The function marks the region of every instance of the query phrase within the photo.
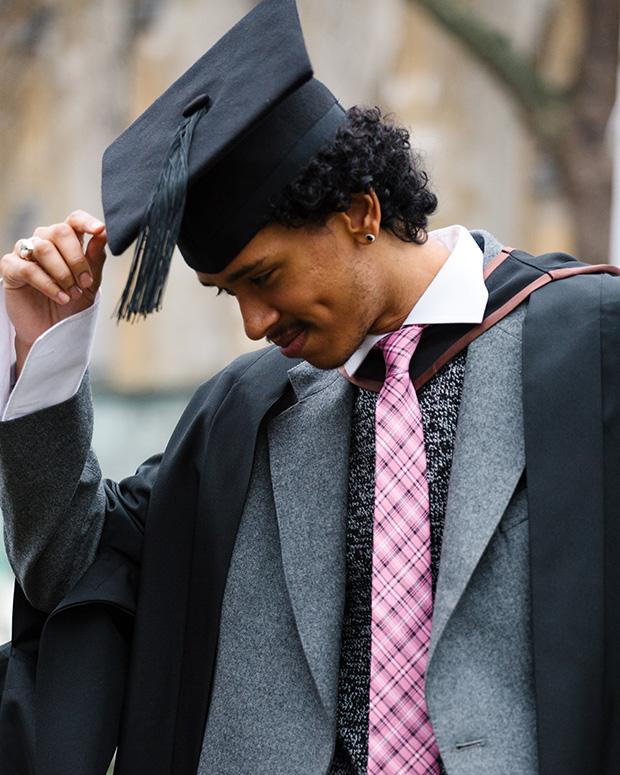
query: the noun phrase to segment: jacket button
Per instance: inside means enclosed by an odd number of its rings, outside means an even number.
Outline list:
[[[481,738],[482,739],[478,739],[467,741],[459,742],[455,744],[456,749],[460,751],[461,750],[465,750],[474,747],[481,747],[486,744],[486,740]]]

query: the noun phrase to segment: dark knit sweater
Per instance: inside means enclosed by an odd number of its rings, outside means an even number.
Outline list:
[[[352,418],[349,467],[346,564],[347,568],[345,603],[343,622],[337,717],[336,746],[329,775],[365,775],[367,771],[370,666],[371,593],[375,466],[375,413],[377,394],[357,387]],[[423,424],[429,489],[429,512],[431,531],[431,566],[434,598],[436,588],[449,480],[466,357],[465,350],[437,373],[418,393]]]

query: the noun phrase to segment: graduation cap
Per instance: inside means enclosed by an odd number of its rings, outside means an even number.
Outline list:
[[[110,251],[117,256],[137,239],[129,276],[116,312],[118,319],[130,320],[159,309],[175,243],[189,266],[200,272],[217,273],[226,267],[259,230],[269,222],[270,201],[292,180],[323,145],[334,138],[346,112],[326,86],[313,77],[294,0],[262,0],[179,78],[108,147],[103,156],[102,197]]]

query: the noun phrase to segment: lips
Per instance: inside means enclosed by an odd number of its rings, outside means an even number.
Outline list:
[[[291,329],[282,333],[276,337],[270,337],[272,342],[278,346],[278,347],[285,348],[304,330],[301,328],[294,328],[296,329]]]
[[[300,353],[305,343],[307,336],[307,330],[303,328],[295,328],[284,332],[278,336],[270,339],[272,342],[281,348],[283,354],[288,357],[297,357]]]

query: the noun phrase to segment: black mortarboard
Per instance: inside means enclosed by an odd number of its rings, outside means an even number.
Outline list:
[[[109,247],[118,256],[138,237],[128,281],[117,311],[119,321],[159,309],[174,247],[177,243],[186,262],[195,270],[214,274],[222,270],[269,220],[270,199],[284,188],[323,145],[333,139],[346,113],[331,92],[320,81],[314,80],[294,0],[262,0],[178,79],[107,148],[103,157],[102,192]]]

